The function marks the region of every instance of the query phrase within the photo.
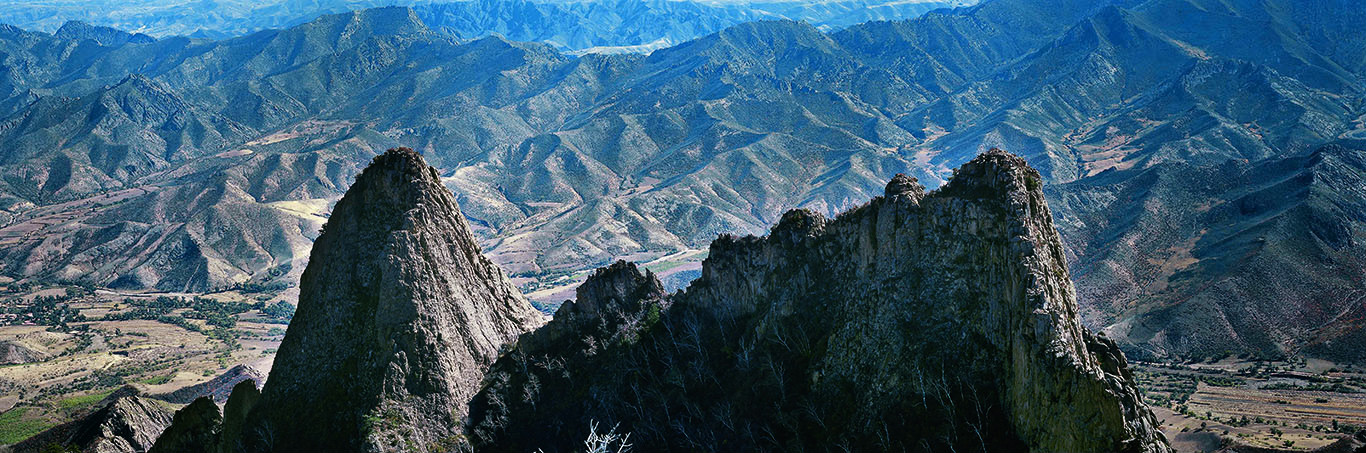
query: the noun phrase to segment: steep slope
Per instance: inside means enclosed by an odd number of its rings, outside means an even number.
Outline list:
[[[453,442],[467,400],[474,394],[484,371],[503,345],[542,323],[541,315],[530,306],[496,266],[483,257],[450,192],[440,184],[435,170],[409,149],[393,149],[374,159],[335,207],[322,235],[318,238],[301,281],[298,309],[283,341],[259,401],[249,418],[247,445],[273,450],[391,450],[399,448],[430,449]]]
[[[1109,136],[1094,132],[1081,144],[1055,143],[1093,109],[1069,112],[1059,121],[1036,109],[1020,110],[1007,125],[976,116],[1092,77],[1094,71],[1080,71],[1064,79],[1038,77],[1058,61],[1084,60],[1088,48],[1122,68],[1149,67],[1157,73],[1181,63],[1150,64],[1184,52],[1135,52],[1134,48],[1176,48],[1161,38],[1122,40],[1085,32],[1094,29],[1127,34],[1134,16],[1094,2],[1064,2],[1044,14],[1028,0],[999,0],[966,9],[933,13],[914,21],[860,25],[829,36],[801,23],[775,21],[742,25],[641,58],[636,56],[567,58],[548,48],[490,38],[461,43],[423,23],[417,10],[386,8],[327,16],[297,27],[217,42],[168,47],[142,71],[210,118],[222,118],[264,135],[222,150],[352,157],[316,143],[377,148],[401,141],[426,151],[435,164],[457,168],[448,178],[484,235],[497,236],[489,251],[512,272],[536,278],[569,273],[622,256],[653,256],[702,247],[718,232],[759,232],[791,207],[806,206],[832,215],[876,193],[881,179],[903,171],[936,185],[948,170],[990,144],[1009,144],[1059,179],[1124,163],[1106,160],[1078,165],[1076,156],[1105,156],[1110,150],[1076,151]],[[44,204],[44,188],[68,198],[130,183],[120,167],[85,172],[80,156],[60,158],[49,153],[12,163],[13,216],[22,218],[26,202]],[[105,79],[126,59],[144,56],[145,47],[172,45],[161,42],[94,49],[91,74],[47,69],[30,81],[66,90]],[[194,284],[200,289],[233,285],[282,264],[288,257],[222,251],[229,265]],[[200,165],[199,160],[181,161],[203,147],[180,146],[192,152],[132,153],[138,169]],[[320,175],[314,198],[335,198],[356,161],[348,170]],[[24,128],[10,134],[30,138],[24,147],[65,134],[56,128]],[[327,123],[364,124],[347,133],[313,132],[305,125],[319,116]],[[39,265],[10,258],[8,268],[47,271],[65,264],[59,256]],[[260,202],[291,201],[294,195],[245,189]],[[1184,135],[1223,129],[1199,115]],[[46,169],[73,161],[74,178],[48,177]],[[180,281],[146,277],[129,282],[170,289]],[[1306,111],[1301,117],[1344,116],[1341,107]],[[1129,134],[1127,123],[1117,120],[1103,131]],[[1016,75],[990,83],[973,83],[1002,71]],[[105,284],[120,277],[95,272],[87,278]],[[1110,97],[1122,98],[1156,83],[1145,83]],[[1109,94],[1099,90],[1065,92],[1071,97]],[[161,130],[160,123],[147,119],[142,130]],[[42,37],[23,35],[16,42],[41,41]],[[1106,25],[1072,27],[1078,21]],[[1033,52],[1042,45],[1062,50]],[[1153,142],[1173,134],[1150,134]],[[32,110],[39,119],[56,115]]]
[[[160,434],[171,424],[172,416],[170,411],[157,404],[142,397],[134,387],[124,387],[111,394],[96,405],[97,409],[75,420],[40,433],[10,447],[14,453],[25,453],[45,451],[79,451],[109,453],[133,453],[147,451]]]
[[[20,29],[9,25],[0,25],[0,78],[0,111],[5,117],[14,114],[41,97],[52,96],[75,98],[84,96],[116,84],[133,74],[153,74],[182,62],[195,46],[205,42],[179,38],[150,41],[123,32],[72,21],[65,30],[54,35]]]
[[[623,262],[595,273],[547,326],[526,336],[494,365],[471,409],[471,434],[477,448],[495,451],[572,451],[593,422],[632,433],[631,442],[648,450],[905,450],[1168,451],[1116,345],[1082,328],[1060,241],[1041,189],[1040,175],[1019,158],[995,149],[962,166],[944,187],[927,195],[917,181],[900,175],[886,186],[885,195],[831,220],[808,210],[790,211],[765,238],[724,236],[713,243],[701,276],[682,292],[667,296],[655,277]]]
[[[1296,41],[1311,39],[1306,32],[1283,30],[1289,43],[1267,42],[1266,27],[1247,23],[1250,17],[1264,16],[1279,19],[1292,15],[1270,4],[1206,5],[1213,9],[1234,8],[1220,14],[1201,10],[1199,20],[1167,16],[1168,12],[1203,8],[1178,0],[1151,0],[1126,8],[1112,4],[1069,26],[1068,30],[993,77],[974,81],[911,112],[907,122],[947,132],[928,144],[941,150],[932,162],[958,162],[989,146],[1006,146],[1021,152],[1051,180],[1069,181],[1111,168],[1141,167],[1169,160],[1210,164],[1233,158],[1259,159],[1305,152],[1346,132],[1357,115],[1361,72],[1350,73]],[[1314,58],[1262,58],[1255,41],[1277,49],[1288,45]],[[1330,3],[1323,6],[1347,17],[1362,13],[1360,5]]]
[[[113,86],[76,99],[44,97],[0,125],[0,145],[12,150],[0,158],[0,165],[7,167],[5,184],[16,194],[38,203],[68,200],[103,190],[120,188],[131,179],[188,159],[217,153],[256,134],[254,130],[223,117],[204,112],[162,83],[135,73]],[[62,143],[57,149],[47,147],[52,142]]]
[[[1296,354],[1306,347],[1317,356],[1359,362],[1366,359],[1351,339],[1360,336],[1360,327],[1350,327],[1361,313],[1366,226],[1366,152],[1358,141],[1320,147],[1312,153],[1253,164],[1232,162],[1212,168],[1176,163],[1123,172],[1109,172],[1053,188],[1053,198],[1068,208],[1058,222],[1069,244],[1082,298],[1090,302],[1092,323],[1146,358],[1219,357],[1233,354],[1272,357]]]
[[[149,449],[147,453],[199,453],[208,452],[218,441],[218,428],[222,423],[222,415],[212,399],[208,397],[200,397],[176,412],[170,426],[156,439],[156,443]]]
[[[75,26],[58,36],[0,26],[0,133],[7,147],[0,160],[0,272],[13,277],[192,292],[256,284],[279,288],[295,283],[316,230],[341,191],[376,150],[410,143],[439,167],[492,258],[529,287],[569,284],[586,270],[625,257],[642,261],[698,251],[722,232],[761,233],[787,210],[803,206],[831,216],[877,194],[887,177],[903,172],[936,187],[959,165],[991,146],[1011,149],[1058,184],[1096,176],[1107,170],[1141,170],[1182,162],[1209,170],[1236,161],[1255,163],[1303,155],[1330,141],[1363,136],[1362,34],[1352,32],[1366,16],[1366,3],[1334,0],[1307,11],[1285,1],[1136,0],[1084,1],[993,0],[968,8],[936,11],[913,20],[861,24],[836,32],[789,20],[746,23],[646,55],[566,55],[547,44],[511,42],[503,38],[461,39],[426,21],[421,9],[384,8],[325,16],[297,26],[218,41],[167,38],[145,43]],[[1104,253],[1081,252],[1074,261],[1084,270],[1106,260]],[[1108,291],[1083,277],[1078,284],[1084,296]],[[1067,229],[1067,241],[1102,242],[1107,238],[1072,237]],[[1352,322],[1337,327],[1350,339]],[[1156,251],[1184,244],[1154,243]],[[1119,217],[1089,222],[1124,223]]]
[[[24,212],[0,231],[4,238],[0,256],[7,267],[32,276],[58,280],[84,280],[115,288],[155,288],[172,291],[202,291],[251,282],[288,287],[304,267],[307,249],[324,219],[315,215],[301,215],[264,202],[243,190],[251,186],[234,176],[249,167],[220,173],[200,172],[158,185],[139,186]],[[292,273],[288,285],[270,280],[281,273]],[[301,165],[290,171],[309,169]]]

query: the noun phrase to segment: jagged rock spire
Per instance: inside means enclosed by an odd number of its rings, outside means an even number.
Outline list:
[[[899,173],[893,177],[885,187],[885,196],[891,199],[895,199],[899,197],[906,197],[917,201],[925,196],[925,187],[919,183],[918,178],[912,177]]]
[[[642,450],[715,451],[1048,451],[1165,452],[1170,450],[1114,344],[1082,328],[1062,247],[1042,192],[1039,174],[1018,157],[995,149],[962,166],[947,185],[928,195],[914,179],[900,175],[887,186],[886,196],[830,219],[808,210],[788,211],[765,238],[724,236],[713,242],[699,278],[675,295],[643,290],[643,303],[624,296],[629,282],[648,281],[620,263],[592,276],[575,302],[629,321],[610,325],[560,316],[530,338],[554,331],[553,341],[524,341],[492,366],[487,384],[472,402],[470,437],[484,451],[575,451],[594,422],[632,433],[631,442]]]
[[[338,203],[314,247],[300,285],[298,310],[280,347],[270,376],[244,430],[245,444],[261,450],[425,451],[454,445],[469,397],[476,391],[485,370],[504,345],[543,322],[543,317],[525,300],[497,266],[483,256],[451,193],[442,185],[437,173],[414,150],[394,148],[375,158]]]

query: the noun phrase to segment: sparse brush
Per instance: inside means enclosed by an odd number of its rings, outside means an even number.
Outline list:
[[[595,420],[590,423],[590,432],[584,443],[585,453],[625,453],[630,451],[633,445],[628,442],[631,433],[618,434],[616,431],[619,425],[615,425],[605,433],[598,433],[598,424]]]

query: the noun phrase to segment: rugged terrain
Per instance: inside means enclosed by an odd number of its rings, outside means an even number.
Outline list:
[[[16,453],[59,451],[80,451],[106,453],[130,453],[148,450],[158,437],[172,422],[171,411],[142,395],[133,387],[126,387],[112,393],[96,405],[96,409],[75,420],[52,428],[12,446],[11,450]]]
[[[1339,289],[1358,285],[1360,226],[1361,208],[1350,185],[1361,174],[1350,158],[1314,160],[1321,146],[1362,138],[1363,4],[1332,0],[1309,12],[1293,1],[1136,0],[1051,2],[994,0],[971,7],[933,12],[914,20],[864,23],[833,32],[795,21],[748,22],[644,55],[571,55],[545,44],[458,38],[419,9],[385,8],[324,16],[300,25],[217,41],[143,36],[75,24],[54,35],[6,27],[0,33],[5,68],[0,80],[0,272],[23,280],[193,292],[233,289],[292,290],[331,206],[374,151],[409,142],[442,168],[485,248],[522,288],[552,305],[591,269],[624,258],[672,267],[679,255],[695,261],[718,233],[760,233],[794,207],[834,215],[878,194],[885,179],[904,172],[935,188],[959,165],[993,145],[1011,149],[1039,169],[1049,191],[1078,284],[1084,322],[1108,332],[1130,352],[1161,360],[1249,353],[1269,357],[1305,354],[1359,362],[1346,346],[1362,343],[1360,295]],[[1289,194],[1290,186],[1265,186],[1259,195],[1201,180],[1221,177],[1290,182],[1311,196],[1262,203],[1251,198]],[[1238,278],[1284,267],[1303,269],[1285,278]]]
[[[0,2],[0,22],[47,32],[58,32],[75,20],[90,21],[98,26],[137,31],[148,37],[188,36],[198,38],[231,38],[267,29],[289,27],[315,19],[319,16],[382,6],[412,6],[427,23],[463,38],[469,39],[498,34],[513,40],[541,42],[576,51],[645,51],[686,41],[739,23],[765,19],[803,20],[823,28],[837,29],[872,20],[890,20],[912,18],[934,9],[975,4],[977,0],[768,0],[729,2],[662,0],[466,0],[426,1],[422,0],[222,1],[206,4],[180,0],[135,0],[118,3]]]
[[[316,244],[301,282],[299,303],[257,404],[251,409],[245,432],[259,436],[243,440],[249,448],[285,451],[308,450],[358,450],[381,451],[454,445],[466,404],[477,389],[484,371],[506,344],[545,321],[508,280],[500,269],[484,257],[449,191],[418,154],[406,148],[391,150],[375,158],[341,199]]]
[[[765,238],[724,236],[713,243],[700,277],[678,294],[666,294],[655,277],[623,262],[594,273],[546,327],[526,336],[494,365],[484,389],[471,405],[474,445],[496,452],[537,448],[571,452],[594,421],[632,433],[632,441],[651,450],[912,450],[1165,451],[1167,447],[1116,346],[1081,327],[1063,252],[1041,189],[1041,177],[1018,157],[994,149],[960,168],[949,183],[928,195],[916,180],[898,175],[881,196],[832,220],[810,210],[789,211]]]
[[[1366,313],[1366,260],[1366,149],[1360,141],[1328,145],[1306,154],[1251,163],[1235,160],[1211,167],[1172,161],[1147,168],[1111,172],[1049,189],[1070,214],[1063,215],[1058,228],[1070,237],[1078,285],[1093,303],[1091,323],[1126,343],[1140,358],[1193,357],[1220,359],[1239,354],[1274,360],[1301,354],[1354,364],[1366,361],[1361,322]]]
[[[299,306],[263,392],[245,412],[236,388],[226,405],[247,414],[238,438],[222,437],[216,406],[196,403],[182,409],[154,451],[206,436],[211,450],[240,445],[249,450],[347,449],[435,451],[467,446],[480,450],[573,449],[600,421],[633,433],[633,442],[647,449],[898,449],[929,450],[1165,451],[1169,450],[1116,345],[1082,328],[1062,249],[1036,172],[1016,156],[994,149],[960,168],[951,182],[930,194],[913,178],[898,174],[874,200],[832,220],[807,210],[790,211],[766,238],[723,236],[714,243],[699,280],[670,296],[653,274],[623,262],[595,272],[548,325],[526,334],[539,320],[494,265],[482,257],[450,194],[416,152],[397,148],[377,157],[337,205],[304,273]]]

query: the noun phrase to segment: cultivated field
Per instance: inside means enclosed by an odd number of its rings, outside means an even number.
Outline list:
[[[245,364],[267,374],[294,307],[275,303],[279,295],[226,292],[210,294],[125,293],[60,285],[26,285],[0,280],[0,445],[10,444],[85,412],[113,390],[131,384],[154,396],[207,381],[236,365]],[[1226,360],[1214,363],[1172,364],[1136,363],[1131,366],[1147,401],[1159,416],[1164,431],[1178,451],[1214,451],[1234,443],[1303,451],[1318,448],[1366,425],[1366,369],[1314,360],[1291,362],[1261,362]],[[662,278],[689,277],[706,252],[692,251],[658,259],[645,265]],[[572,297],[572,289],[585,275],[573,275],[533,296],[547,301]]]
[[[234,292],[207,294],[119,293],[68,286],[36,286],[8,284],[0,289],[0,445],[13,443],[84,412],[116,388],[133,384],[148,394],[161,394],[209,380],[237,364],[245,364],[267,373],[293,307],[269,305],[270,295],[251,295]]]
[[[1249,362],[1226,360],[1207,364],[1133,364],[1133,370],[1147,401],[1160,418],[1165,435],[1179,451],[1213,451],[1232,444],[1295,450],[1311,450],[1328,444],[1366,426],[1366,370],[1316,360],[1292,362]]]

